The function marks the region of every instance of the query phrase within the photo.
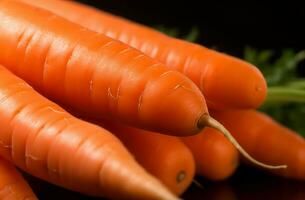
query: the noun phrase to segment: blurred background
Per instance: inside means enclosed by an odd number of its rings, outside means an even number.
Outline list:
[[[100,8],[104,10],[150,26],[157,26],[161,25],[170,28],[178,28],[182,33],[186,33],[193,27],[198,27],[200,34],[198,42],[207,46],[219,49],[237,56],[242,56],[244,48],[247,45],[260,49],[273,48],[271,49],[294,48],[300,51],[305,45],[305,31],[304,27],[305,19],[305,8],[302,1],[265,1],[261,1],[249,0],[241,2],[227,1],[218,1],[220,0],[210,1],[191,0],[185,1],[166,1],[162,0],[146,1],[135,1],[113,0],[109,1],[93,0],[78,0],[81,2]]]

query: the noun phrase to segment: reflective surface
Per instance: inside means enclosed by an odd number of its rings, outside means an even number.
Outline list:
[[[227,181],[214,183],[208,181],[200,177],[196,177],[196,181],[202,185],[202,189],[194,183],[182,197],[185,200],[197,200],[201,199],[214,200],[256,200],[265,199],[270,200],[274,199],[279,200],[305,200],[305,182],[284,179],[267,174],[261,171],[246,167],[240,167],[234,176]],[[26,176],[38,197],[39,199],[44,200],[64,199],[75,200],[91,200],[102,199],[100,198],[92,198],[68,191],[41,181],[32,177]]]
[[[274,200],[272,199],[281,200],[305,200],[305,182],[285,179],[283,178],[272,176],[261,171],[256,170],[244,167],[243,167],[238,170],[236,174],[228,180],[224,182],[218,183],[212,183],[204,181],[203,179],[197,178],[203,185],[204,189],[200,189],[193,184],[191,188],[183,195],[184,199],[197,200],[201,199],[216,200]]]

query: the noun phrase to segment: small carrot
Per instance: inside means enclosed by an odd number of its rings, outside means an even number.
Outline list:
[[[239,160],[239,156],[238,152],[234,146],[222,135],[214,129],[207,128],[200,133],[194,136],[186,137],[181,138],[191,151],[195,159],[196,167],[196,173],[207,178],[211,180],[217,181],[226,179],[234,173],[238,166]]]
[[[48,11],[15,0],[1,0],[0,5],[0,49],[4,53],[0,53],[0,62],[14,73],[28,82],[38,90],[50,98],[74,108],[79,111],[102,117],[111,117],[136,126],[164,133],[184,136],[198,133],[205,126],[213,127],[223,133],[245,157],[258,165],[268,168],[274,168],[274,166],[268,166],[255,160],[248,155],[224,127],[215,120],[209,116],[204,97],[194,83],[180,73],[166,69],[161,63],[155,61],[127,45],[101,34],[96,33],[62,18]]]
[[[239,111],[213,112],[213,115],[219,120],[226,125],[242,146],[252,155],[257,159],[270,164],[287,164],[287,169],[283,169],[278,171],[273,171],[271,172],[285,177],[303,180],[305,180],[305,140],[295,132],[281,125],[265,114],[252,110],[241,110]]]
[[[134,128],[117,123],[103,121],[97,123],[102,125],[118,137],[132,154],[134,155],[136,160],[150,173],[156,177],[173,192],[178,195],[182,194],[188,187],[191,184],[194,177],[195,169],[195,164],[193,156],[189,149],[176,137],[164,135],[157,133]]]
[[[96,9],[74,2],[47,0],[22,0],[28,3],[45,8],[55,13],[72,21],[99,33],[103,33],[112,38],[117,39],[139,50],[163,63],[168,67],[179,71],[183,73],[196,83],[205,96],[209,107],[215,109],[248,108],[256,108],[264,101],[266,94],[266,83],[262,74],[256,67],[246,62],[231,56],[191,43],[169,37],[150,28],[132,22]]]
[[[22,176],[12,164],[0,158],[0,199],[5,200],[37,200],[37,198],[27,183]]]
[[[135,161],[129,152],[123,147],[122,143],[109,132],[97,126],[87,123],[76,118],[71,115],[54,103],[41,96],[22,80],[16,77],[4,68],[0,66],[0,124],[2,125],[0,129],[0,156],[12,162],[17,166],[28,173],[52,183],[86,194],[97,196],[103,196],[120,199],[177,199],[159,181],[150,175],[141,167]]]

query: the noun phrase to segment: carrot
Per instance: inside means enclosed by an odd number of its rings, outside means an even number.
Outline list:
[[[213,115],[219,120],[226,125],[236,138],[241,145],[252,155],[257,159],[270,164],[281,164],[285,163],[287,165],[287,169],[283,169],[278,171],[271,171],[273,173],[289,178],[305,180],[305,140],[295,132],[281,125],[265,114],[252,110],[242,110],[240,111],[214,112]]]
[[[166,69],[163,65],[144,55],[140,52],[122,43],[100,34],[95,33],[46,11],[14,1],[8,1],[2,0],[0,6],[0,49],[4,52],[0,56],[0,62],[14,73],[28,82],[36,89],[50,98],[84,112],[101,117],[112,117],[136,126],[148,128],[154,130],[185,135],[194,134],[199,131],[198,122],[201,117],[207,113],[205,101],[198,88],[188,79],[180,73]]]
[[[236,149],[225,137],[218,132],[212,129],[208,128],[203,131],[195,136],[185,137],[181,138],[182,140],[187,146],[191,151],[195,159],[196,165],[196,173],[209,179],[215,181],[223,180],[227,178],[233,174],[238,167],[239,159],[238,151]]]
[[[195,169],[195,163],[191,152],[178,138],[157,133],[143,130],[108,121],[109,122],[97,122],[102,125],[117,136],[134,156],[137,161],[150,173],[156,177],[173,192],[178,195],[182,194],[188,187],[191,184],[194,177]]]
[[[128,151],[123,147],[122,143],[109,132],[101,128],[77,119],[66,112],[54,103],[41,96],[22,80],[16,77],[11,73],[2,67],[0,67],[0,124],[2,124],[0,138],[0,156],[12,162],[17,166],[28,173],[52,183],[86,194],[122,199],[176,199],[160,182],[150,175],[141,167],[136,163]]]
[[[99,33],[103,33],[110,37],[114,38],[126,43],[163,63],[170,68],[180,71],[194,81],[201,90],[205,96],[209,107],[215,109],[248,108],[256,108],[264,101],[266,94],[266,83],[262,74],[257,68],[246,62],[231,56],[191,43],[169,37],[152,29],[96,9],[74,2],[47,0],[22,0],[28,3],[45,8],[55,13],[72,21]]]
[[[0,62],[14,73],[28,82],[36,89],[48,97],[83,112],[100,117],[111,117],[136,126],[160,132],[182,136],[196,134],[205,126],[209,126],[219,130],[227,136],[234,145],[245,157],[259,165],[264,166],[264,164],[253,160],[239,145],[225,128],[215,120],[209,116],[203,95],[193,82],[178,72],[166,69],[161,63],[155,61],[127,45],[101,34],[96,33],[62,18],[48,11],[13,0],[1,0],[0,5],[0,49],[4,52],[0,54]]]
[[[13,165],[4,160],[0,158],[0,199],[5,200],[36,200],[37,198],[33,192],[30,187],[21,175]]]

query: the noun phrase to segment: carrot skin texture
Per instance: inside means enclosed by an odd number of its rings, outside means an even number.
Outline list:
[[[86,194],[96,196],[104,196],[116,199],[176,199],[159,181],[150,175],[141,167],[137,164],[129,152],[125,149],[120,141],[109,132],[99,127],[76,118],[71,115],[54,103],[46,99],[36,92],[27,84],[22,80],[15,76],[5,68],[0,67],[0,123],[6,125],[1,127],[0,142],[0,156],[12,162],[17,166],[28,173],[52,183]]]
[[[0,62],[17,75],[28,82],[37,90],[53,100],[70,106],[93,115],[97,115],[101,117],[112,117],[136,126],[152,130],[180,135],[191,135],[199,132],[197,125],[199,118],[208,112],[204,98],[197,86],[190,80],[182,74],[175,71],[168,70],[165,66],[123,43],[94,32],[55,15],[52,13],[20,2],[3,0],[0,4],[0,47],[1,51]]]
[[[275,165],[282,164],[286,164],[288,169],[272,170],[269,172],[285,177],[294,179],[305,180],[305,140],[295,132],[274,121],[272,118],[265,114],[254,110],[237,110],[235,111],[217,112],[213,110],[213,116],[225,125],[231,131],[234,136],[249,154],[253,155],[253,157],[266,163]]]
[[[36,200],[38,199],[33,192],[28,184],[24,179],[22,176],[14,166],[10,163],[0,158],[0,199],[5,200],[25,200],[23,199],[32,200]]]
[[[262,74],[257,68],[250,64],[237,58],[188,42],[172,38],[165,35],[152,29],[96,9],[75,2],[71,2],[48,0],[22,0],[28,3],[37,6],[42,7],[83,26],[99,33],[103,33],[110,37],[121,41],[131,46],[160,61],[170,68],[180,71],[190,78],[202,91],[206,98],[209,108],[220,110],[235,108],[256,108],[265,100],[267,88],[266,82]]]
[[[215,130],[210,128],[206,128],[200,133],[194,136],[186,137],[182,137],[181,139],[188,147],[191,151],[195,159],[196,165],[196,174],[203,176],[211,180],[216,181],[225,180],[235,172],[238,166],[239,162],[239,154],[236,148],[220,133]]]
[[[119,138],[127,148],[134,156],[135,158],[148,172],[156,177],[176,195],[181,195],[188,187],[192,182],[195,172],[195,164],[193,156],[191,152],[178,138],[144,130],[138,129],[121,124],[108,121],[98,122],[98,124],[101,124]]]

